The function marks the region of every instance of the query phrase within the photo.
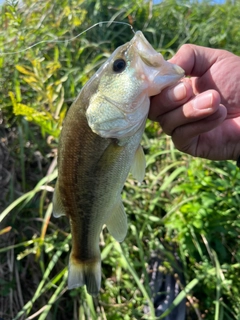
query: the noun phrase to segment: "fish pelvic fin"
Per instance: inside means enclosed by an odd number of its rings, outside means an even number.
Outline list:
[[[146,162],[144,153],[141,145],[139,145],[137,150],[136,151],[135,155],[130,171],[135,179],[139,182],[141,183],[144,179],[145,174]]]
[[[68,282],[68,289],[71,289],[79,287],[86,285],[87,291],[90,295],[95,296],[97,296],[100,290],[101,284],[101,260],[99,259],[94,259],[87,261],[81,261],[77,260],[72,257],[70,257],[69,267]]]
[[[124,208],[121,198],[116,202],[116,203],[109,218],[106,222],[106,225],[109,232],[118,242],[122,242],[126,236],[128,227],[127,221],[127,217]]]

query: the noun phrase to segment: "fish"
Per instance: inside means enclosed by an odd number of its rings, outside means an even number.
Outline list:
[[[53,214],[55,218],[65,215],[69,218],[72,237],[72,249],[70,254],[68,272],[68,288],[70,289],[86,285],[87,292],[93,296],[97,296],[101,288],[101,255],[99,245],[99,236],[105,224],[109,232],[117,241],[122,242],[127,235],[127,218],[121,198],[121,192],[130,171],[138,183],[144,180],[146,163],[144,153],[140,143],[145,127],[150,105],[150,97],[159,93],[165,88],[179,81],[184,75],[184,71],[178,66],[164,60],[163,56],[154,49],[144,36],[141,31],[137,31],[131,40],[117,48],[100,68],[83,87],[76,99],[69,109],[65,118],[60,136],[58,150],[58,174],[53,197]]]

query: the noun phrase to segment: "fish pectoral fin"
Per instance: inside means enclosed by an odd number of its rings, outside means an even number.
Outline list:
[[[121,199],[120,199],[113,208],[112,213],[110,217],[106,223],[107,228],[109,232],[118,242],[122,242],[126,236],[127,232],[128,225],[127,224],[127,217]]]
[[[146,162],[144,153],[141,145],[140,144],[138,148],[136,151],[135,155],[130,171],[135,179],[139,182],[141,183],[144,179],[145,174]]]
[[[58,184],[58,182],[56,182],[55,188],[53,196],[53,201],[52,199],[53,205],[53,216],[56,218],[58,218],[64,215],[65,215],[64,208],[61,201],[59,193]]]

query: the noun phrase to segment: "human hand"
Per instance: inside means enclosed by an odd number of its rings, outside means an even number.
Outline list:
[[[150,120],[159,122],[164,132],[171,136],[176,147],[181,151],[189,154],[193,156],[216,160],[225,160],[229,159],[236,160],[240,155],[240,57],[224,50],[212,49],[188,44],[182,46],[177,53],[170,61],[182,67],[190,78],[184,78],[180,83],[173,87],[164,89],[159,95],[152,97],[149,115]]]

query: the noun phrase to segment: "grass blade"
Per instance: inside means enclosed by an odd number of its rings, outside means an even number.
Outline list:
[[[188,284],[178,295],[174,300],[169,308],[159,317],[156,319],[162,319],[171,313],[171,312],[189,293],[199,282],[199,279],[195,278],[189,283]]]

